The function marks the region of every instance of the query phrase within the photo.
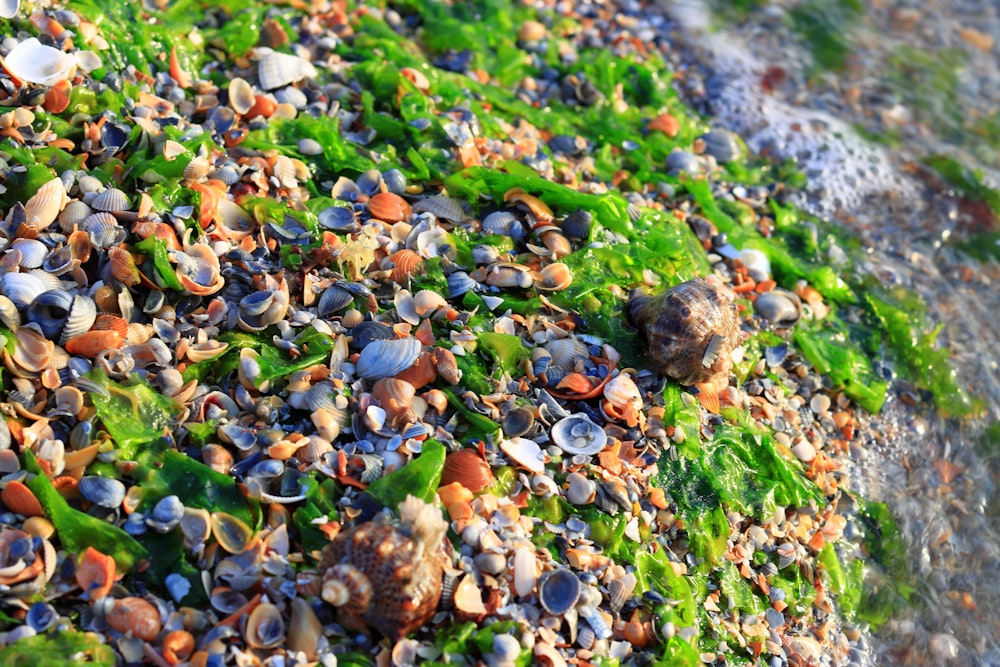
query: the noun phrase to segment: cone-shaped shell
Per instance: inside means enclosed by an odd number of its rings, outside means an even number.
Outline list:
[[[634,292],[628,303],[628,314],[633,323],[646,335],[650,358],[664,374],[675,379],[682,384],[689,385],[727,375],[732,365],[731,353],[739,341],[739,319],[732,295],[727,290],[697,277],[654,297]]]

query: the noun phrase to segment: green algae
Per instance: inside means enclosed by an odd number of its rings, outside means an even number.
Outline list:
[[[90,666],[111,667],[116,664],[114,650],[95,633],[69,630],[24,637],[0,650],[0,667],[79,667]]]

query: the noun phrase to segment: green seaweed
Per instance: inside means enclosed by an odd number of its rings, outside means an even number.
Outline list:
[[[304,479],[308,489],[304,503],[295,509],[292,516],[292,521],[298,532],[300,541],[304,548],[310,550],[319,550],[329,543],[329,537],[317,527],[317,523],[337,520],[339,516],[336,505],[336,499],[338,495],[338,486],[336,480],[328,478],[319,483],[313,476],[309,476]]]
[[[429,439],[423,443],[421,454],[403,467],[388,474],[369,484],[366,491],[386,507],[395,508],[410,494],[429,503],[434,501],[443,470],[446,451],[443,444],[433,439]]]
[[[24,637],[0,650],[0,667],[71,667],[94,666],[111,667],[116,664],[115,654],[111,646],[107,644],[95,633],[67,630]]]
[[[134,458],[142,446],[151,443],[169,432],[172,418],[179,410],[179,406],[171,399],[159,393],[137,374],[120,383],[110,379],[100,369],[94,369],[87,377],[102,388],[103,392],[92,392],[90,396],[102,424],[121,451],[120,458],[129,459]]]
[[[153,268],[152,274],[156,281],[163,287],[183,292],[184,288],[177,276],[169,259],[166,242],[155,236],[151,235],[135,244],[134,248],[139,252],[149,257]],[[152,273],[147,271],[145,274],[148,278]]]
[[[844,389],[845,393],[872,414],[879,413],[885,400],[888,383],[877,377],[872,368],[868,357],[851,340],[843,323],[832,316],[821,322],[810,324],[799,322],[792,338],[802,354],[816,370],[829,376],[836,386]]]

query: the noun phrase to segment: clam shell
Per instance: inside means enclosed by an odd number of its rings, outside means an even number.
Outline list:
[[[126,193],[120,189],[114,188],[108,188],[97,194],[89,203],[91,207],[98,211],[113,212],[128,211],[130,205]]]
[[[61,179],[57,177],[43,184],[36,192],[24,205],[25,223],[39,231],[46,229],[55,221],[67,202],[67,195]]]
[[[123,634],[131,632],[133,637],[147,641],[153,641],[160,632],[162,625],[160,614],[155,606],[142,598],[134,597],[127,597],[116,600],[106,619],[110,626]]]
[[[573,281],[573,275],[569,268],[565,263],[557,262],[544,266],[540,272],[540,277],[535,281],[535,285],[539,290],[556,291],[565,289],[571,285]]]
[[[537,560],[532,549],[523,546],[518,548],[515,552],[513,560],[513,584],[514,590],[518,596],[524,597],[530,594],[534,589],[538,579],[537,568]]]
[[[46,291],[37,296],[27,308],[25,314],[28,321],[37,324],[45,335],[52,339],[56,338],[62,329],[69,315],[73,302],[74,297],[68,292],[60,290],[58,291]]]
[[[0,18],[11,19],[16,17],[20,6],[20,0],[3,0],[0,4]]]
[[[60,338],[60,345],[65,345],[66,341],[88,331],[95,322],[97,315],[96,303],[90,297],[83,295],[74,295],[67,317],[62,326],[62,334]]]
[[[344,308],[353,302],[354,296],[350,291],[337,284],[333,284],[323,290],[317,305],[317,312],[322,317],[326,317]]]
[[[308,661],[312,661],[316,659],[318,648],[319,638],[323,636],[323,626],[309,602],[301,597],[295,597],[291,602],[291,612],[287,640],[287,647],[290,652],[302,652]]]
[[[373,341],[364,347],[359,356],[356,367],[358,376],[364,379],[375,380],[392,376],[412,366],[416,361],[420,353],[422,345],[418,339],[410,337],[398,339]]]
[[[411,206],[400,196],[390,192],[375,194],[368,202],[368,211],[373,218],[387,222],[400,222],[406,220],[411,216],[412,212]]]
[[[17,44],[4,59],[4,68],[18,79],[28,82],[46,86],[51,86],[64,79],[69,78],[76,65],[75,57],[56,48],[44,45],[37,38],[31,37]]]
[[[518,240],[524,237],[525,233],[520,221],[514,214],[508,211],[496,211],[483,218],[481,225],[484,233],[491,235],[495,235],[508,236]]]
[[[575,606],[580,596],[581,585],[578,577],[571,571],[563,566],[545,574],[538,583],[539,600],[542,606],[548,613],[556,615],[564,614]]]
[[[253,107],[256,102],[255,94],[252,85],[244,79],[239,77],[234,77],[230,82],[228,90],[229,96],[229,103],[233,110],[240,115],[244,115]]]
[[[85,499],[101,507],[112,509],[119,507],[126,496],[126,486],[118,479],[89,475],[81,478],[78,483],[78,490]]]
[[[753,302],[754,311],[772,325],[776,327],[788,327],[793,325],[800,319],[802,306],[801,299],[795,293],[780,289],[775,289],[759,295]]]
[[[111,213],[101,211],[92,214],[79,223],[79,228],[88,233],[92,245],[96,248],[109,248],[123,242],[126,237],[126,232],[119,224]]]
[[[567,486],[565,494],[566,500],[574,505],[584,505],[592,503],[596,496],[597,487],[595,483],[579,472],[571,472],[566,478]]]
[[[457,482],[473,493],[479,493],[492,484],[494,479],[492,473],[491,467],[478,452],[470,448],[466,448],[447,454],[441,478],[441,486]]]
[[[587,359],[589,355],[589,351],[586,345],[575,338],[568,337],[555,340],[548,343],[544,348],[550,353],[552,360],[552,364],[557,368],[565,372],[571,372],[578,361]]]
[[[26,269],[32,269],[41,267],[49,251],[47,247],[40,241],[36,239],[18,238],[13,241],[9,246],[9,250],[17,250],[20,254],[20,258],[19,267]]]
[[[435,217],[457,223],[462,222],[466,217],[461,201],[444,195],[435,195],[428,198],[420,200],[413,205],[412,209],[413,213],[418,213],[427,212],[433,214]]]
[[[315,77],[318,73],[312,64],[297,56],[268,50],[261,55],[258,61],[258,79],[260,86],[263,90],[274,90],[307,78]]]
[[[24,273],[4,273],[0,279],[1,292],[19,309],[24,309],[41,294],[46,291],[45,285],[40,278],[32,274]]]
[[[39,373],[47,367],[52,361],[55,347],[54,343],[48,340],[46,336],[33,325],[26,325],[19,328],[15,335],[15,343],[14,352],[10,355],[11,359],[18,368],[32,374]]]
[[[160,500],[146,518],[147,525],[160,533],[166,533],[174,529],[180,522],[183,517],[184,511],[184,505],[176,495],[169,495]]]
[[[520,437],[514,437],[501,442],[500,448],[512,461],[534,473],[540,473],[544,471],[544,456],[539,446],[535,441]]]
[[[348,206],[332,206],[322,210],[317,216],[319,222],[322,227],[335,231],[350,232],[355,232],[360,230],[361,226],[357,220],[353,209]]]
[[[606,446],[608,439],[606,432],[596,424],[584,413],[575,413],[556,422],[551,428],[550,435],[552,442],[566,453],[573,455],[592,455],[598,453]]]
[[[593,225],[593,217],[591,213],[583,209],[579,209],[562,220],[561,227],[565,234],[571,239],[584,240],[588,239]]]
[[[470,291],[480,291],[483,287],[465,271],[456,271],[448,275],[447,279],[449,292],[449,298],[453,298],[461,296]]]
[[[617,407],[634,406],[641,409],[643,403],[643,397],[636,384],[629,375],[622,373],[611,379],[604,387],[603,392],[605,398]]]

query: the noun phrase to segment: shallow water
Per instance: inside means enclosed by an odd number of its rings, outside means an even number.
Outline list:
[[[895,149],[863,141],[852,129],[874,111],[836,101],[841,82],[831,73],[807,76],[808,51],[789,31],[784,11],[801,3],[770,3],[739,26],[726,23],[703,2],[662,2],[692,68],[683,84],[692,102],[702,107],[718,125],[738,132],[753,149],[796,159],[811,179],[801,204],[820,216],[835,218],[858,233],[870,255],[865,270],[886,285],[901,285],[917,291],[928,305],[931,322],[943,325],[938,341],[950,348],[960,383],[985,402],[984,416],[963,422],[937,417],[931,404],[898,379],[892,396],[852,451],[854,464],[845,487],[869,499],[887,503],[897,518],[916,583],[910,606],[860,645],[864,653],[851,656],[857,663],[888,665],[1000,665],[1000,539],[1000,442],[986,430],[1000,418],[1000,376],[997,351],[1000,347],[1000,266],[972,260],[946,245],[950,237],[962,234],[964,222],[950,193],[930,190],[906,168],[907,162],[932,153],[953,154],[991,174],[992,152],[979,150],[980,164],[965,149],[975,140],[946,143],[931,124]],[[918,50],[958,43],[963,17],[981,17],[975,28],[1000,36],[995,7],[973,2],[956,7],[935,3],[922,7],[923,30],[897,38]],[[847,70],[854,81],[863,81],[862,94],[880,87],[889,51],[878,32],[905,7],[867,6],[865,22],[851,38],[857,48]],[[987,106],[997,90],[998,61],[972,49],[959,81],[970,106]],[[785,77],[777,89],[764,91],[760,81],[771,66],[781,66]]]

